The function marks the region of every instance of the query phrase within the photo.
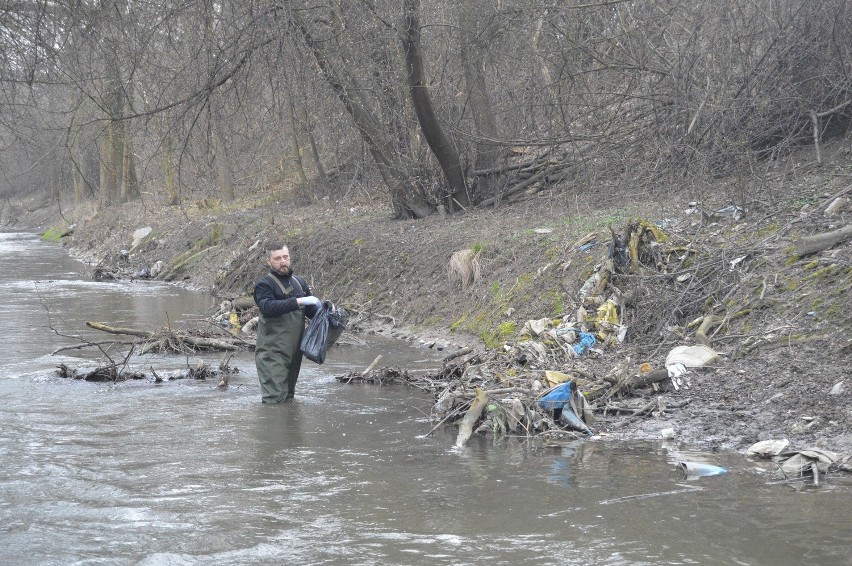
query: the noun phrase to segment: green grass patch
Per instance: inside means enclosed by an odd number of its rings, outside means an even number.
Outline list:
[[[60,227],[51,227],[41,235],[42,239],[49,242],[59,242],[64,237],[68,234],[68,228],[64,226]]]

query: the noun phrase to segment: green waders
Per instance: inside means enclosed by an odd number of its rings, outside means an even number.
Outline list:
[[[261,316],[259,320],[255,354],[256,365],[264,403],[279,403],[294,395],[302,360],[302,353],[300,349],[301,338],[304,330],[304,309],[301,308],[279,317],[268,318]]]

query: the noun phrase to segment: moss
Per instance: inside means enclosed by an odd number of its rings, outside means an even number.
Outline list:
[[[837,266],[834,264],[832,264],[817,270],[807,276],[808,279],[817,279],[828,276],[834,272]]]
[[[210,239],[211,243],[215,243],[219,242],[222,238],[224,229],[222,224],[214,223],[210,225],[211,230]]]
[[[808,263],[803,266],[803,269],[807,270],[811,270],[817,268],[819,265],[819,260],[815,259]]]
[[[772,223],[759,229],[753,233],[753,236],[760,237],[764,237],[778,233],[779,227],[777,223]]]
[[[450,331],[456,331],[465,323],[467,316],[466,314],[454,322],[449,327]]]
[[[52,227],[45,231],[41,236],[43,240],[50,242],[59,242],[67,233],[67,229],[64,227]]]
[[[842,315],[842,310],[840,304],[835,303],[829,307],[825,309],[824,313],[825,317],[830,319],[834,319]]]
[[[565,308],[563,295],[557,290],[555,290],[550,293],[551,298],[552,312],[556,315],[561,315],[565,313]]]
[[[509,338],[516,334],[516,324],[513,322],[504,322],[499,324],[496,329],[488,330],[481,333],[480,336],[486,346],[486,347],[494,349],[499,347]]]

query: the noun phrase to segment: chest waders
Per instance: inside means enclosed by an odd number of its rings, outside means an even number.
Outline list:
[[[268,318],[261,315],[259,319],[255,356],[263,403],[279,403],[294,395],[303,355],[300,349],[301,336],[304,330],[304,308],[299,309],[281,316]]]

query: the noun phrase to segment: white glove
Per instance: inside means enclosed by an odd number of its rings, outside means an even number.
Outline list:
[[[305,296],[307,297],[302,297],[297,300],[301,306],[313,306],[320,307],[323,301],[314,296]]]

